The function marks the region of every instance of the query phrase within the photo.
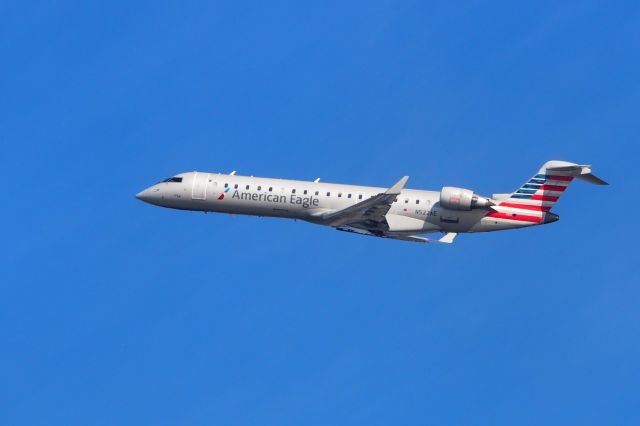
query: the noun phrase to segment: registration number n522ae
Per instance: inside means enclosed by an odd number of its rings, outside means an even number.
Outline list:
[[[416,209],[415,211],[416,215],[429,216],[436,216],[437,212],[433,211],[435,210]]]

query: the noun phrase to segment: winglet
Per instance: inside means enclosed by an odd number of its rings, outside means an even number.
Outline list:
[[[389,194],[394,195],[399,194],[403,188],[409,178],[409,176],[404,176],[390,188],[386,191],[385,190],[385,194]]]

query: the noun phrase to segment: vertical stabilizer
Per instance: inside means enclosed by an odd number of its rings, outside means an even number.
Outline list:
[[[495,214],[507,217],[507,214],[514,218],[519,217],[527,221],[541,223],[548,223],[554,221],[549,211],[564,193],[573,180],[577,178],[588,182],[600,185],[606,185],[606,182],[592,174],[590,166],[576,164],[564,161],[552,160],[544,164],[539,171],[514,192],[510,194],[500,194],[498,205],[500,212]]]

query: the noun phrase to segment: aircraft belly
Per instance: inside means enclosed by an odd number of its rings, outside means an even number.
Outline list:
[[[469,232],[475,227],[486,214],[486,210],[458,211],[443,209],[436,210],[436,215],[428,217],[428,221],[433,224],[437,224],[443,231],[460,233],[461,232]]]
[[[389,227],[389,231],[396,232],[423,232],[433,230],[431,226],[424,226],[428,225],[424,220],[409,216],[397,214],[388,213],[385,218]]]
[[[527,227],[531,226],[538,225],[538,223],[525,222],[517,220],[501,219],[496,219],[489,217],[484,217],[473,226],[469,230],[469,232],[486,232],[500,230],[513,229]]]

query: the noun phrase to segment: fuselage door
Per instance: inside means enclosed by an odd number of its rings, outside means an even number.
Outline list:
[[[209,179],[209,173],[202,173],[194,172],[192,187],[192,200],[206,200],[206,191]]]

